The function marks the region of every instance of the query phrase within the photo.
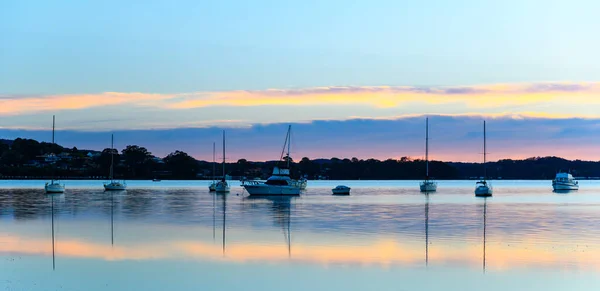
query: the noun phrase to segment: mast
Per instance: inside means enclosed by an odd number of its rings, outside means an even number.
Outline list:
[[[289,170],[289,164],[290,164],[289,160],[290,148],[291,129],[291,125],[289,125],[285,140],[281,154],[280,159],[281,160],[283,159],[285,150],[287,145],[287,156],[286,154],[287,160],[287,165]]]
[[[290,167],[290,154],[291,136],[291,126],[290,124],[288,128],[287,141],[287,164],[288,170]]]
[[[114,155],[114,134],[111,134],[111,163],[109,175],[109,179],[110,179],[112,183],[113,180],[113,173]]]
[[[225,181],[225,132],[223,129],[223,160],[222,164],[223,170],[223,181]]]
[[[215,181],[216,172],[216,168],[215,153],[216,153],[215,142],[213,142],[213,185]]]
[[[53,115],[52,132],[52,145],[55,145],[55,115]],[[52,171],[51,184],[54,184],[55,172],[55,167],[56,166],[52,165]]]
[[[429,166],[428,153],[428,149],[429,133],[428,116],[426,119],[426,180],[429,180]]]
[[[486,158],[486,153],[487,155],[486,146],[486,121],[484,120],[483,128],[484,130],[484,159],[483,163],[484,169],[484,180],[487,180],[487,175]]]

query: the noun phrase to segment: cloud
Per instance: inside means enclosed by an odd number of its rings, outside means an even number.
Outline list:
[[[221,139],[221,129],[227,130],[228,158],[231,162],[243,158],[251,160],[269,160],[278,159],[287,125],[292,124],[293,133],[292,146],[292,157],[297,160],[305,156],[311,158],[349,157],[386,159],[407,156],[417,158],[423,157],[424,122],[425,116],[419,114],[402,117],[396,116],[386,116],[379,118],[352,118],[344,120],[328,119],[289,123],[255,123],[244,127],[236,122],[223,121],[219,126],[192,124],[188,128],[134,129],[111,130],[115,135],[116,148],[121,149],[130,144],[145,146],[153,153],[162,157],[176,150],[183,150],[202,160],[212,160],[212,143]],[[488,120],[488,144],[491,160],[510,158],[526,158],[534,156],[560,156],[571,159],[600,160],[600,153],[596,150],[600,141],[600,119],[533,117],[519,114],[493,115],[467,114],[463,115],[429,115],[431,130],[430,154],[433,159],[448,161],[480,161],[482,130],[482,120]],[[110,134],[102,131],[59,130],[56,135],[58,143],[64,146],[101,150],[109,146]],[[44,130],[34,130],[0,129],[0,136],[7,138],[25,137],[48,141],[51,136],[48,127]]]
[[[24,114],[34,112],[65,110],[73,110],[111,106],[119,106],[159,108],[163,110],[170,110],[224,106],[228,107],[277,106],[330,106],[334,105],[355,106],[369,106],[377,108],[388,108],[411,104],[448,105],[458,105],[452,113],[460,114],[471,108],[487,108],[541,104],[548,104],[555,106],[568,105],[577,102],[582,104],[599,103],[596,97],[600,92],[600,83],[546,83],[524,84],[504,84],[452,87],[371,86],[347,86],[288,89],[248,90],[213,92],[199,92],[164,94],[109,92],[97,94],[83,94],[36,96],[18,96],[2,95],[0,99],[0,114],[7,115]],[[521,111],[525,108],[512,108]]]

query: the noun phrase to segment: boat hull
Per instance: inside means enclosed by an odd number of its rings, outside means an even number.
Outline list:
[[[121,191],[126,190],[126,185],[121,183],[107,183],[109,184],[104,184],[104,187],[105,191]]]
[[[437,190],[437,183],[433,182],[422,182],[420,185],[420,191],[423,192],[436,192]]]
[[[493,192],[493,190],[491,187],[485,186],[478,186],[475,190],[475,196],[482,197],[488,197],[492,196]]]
[[[333,196],[334,195],[350,195],[350,189],[332,189]]]
[[[578,184],[564,183],[560,183],[554,182],[553,184],[553,188],[555,191],[566,190],[577,190],[579,189],[579,185]]]
[[[230,187],[228,186],[216,186],[214,191],[218,193],[229,193],[230,191]]]
[[[208,187],[210,192],[212,192],[216,191],[216,183],[212,183],[212,184],[208,186],[210,187]]]
[[[65,189],[64,185],[58,184],[46,184],[45,187],[45,192],[49,194],[55,194],[64,193]]]
[[[270,185],[261,184],[257,185],[243,185],[243,186],[250,196],[296,196],[300,195],[300,188],[291,186],[286,186]]]

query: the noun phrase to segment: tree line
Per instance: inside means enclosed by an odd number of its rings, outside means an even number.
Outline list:
[[[1,140],[0,145],[0,177],[46,177],[53,174],[60,177],[103,178],[107,177],[113,154],[115,178],[130,179],[211,179],[216,166],[216,176],[220,177],[220,164],[197,160],[185,152],[177,150],[161,158],[155,156],[143,146],[129,145],[120,151],[108,148],[100,151],[65,148],[60,145],[20,138],[13,140]],[[311,159],[304,157],[297,162],[290,158],[292,176],[296,178],[343,180],[359,180],[423,179],[425,172],[425,160],[406,158],[384,160],[351,158]],[[512,160],[508,159],[486,163],[488,178],[497,179],[551,179],[559,171],[570,171],[574,176],[585,177],[600,177],[600,162],[576,160],[572,161],[556,157],[536,157],[522,160]],[[429,166],[430,176],[435,179],[474,179],[483,176],[483,163],[473,163],[431,161]],[[252,178],[266,179],[272,172],[272,168],[281,163],[277,161],[253,162],[242,158],[235,162],[226,164],[227,174],[235,179]]]

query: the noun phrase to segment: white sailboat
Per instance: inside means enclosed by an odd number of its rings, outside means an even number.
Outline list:
[[[486,148],[486,123],[485,120],[483,125],[484,135],[484,145],[483,150],[484,148],[483,156],[484,176],[482,180],[481,180],[476,183],[475,196],[482,197],[487,197],[492,196],[493,192],[493,188],[491,183],[487,180],[486,153],[487,155]]]
[[[53,169],[52,170],[52,177],[51,181],[46,183],[45,186],[45,192],[48,194],[55,194],[64,193],[65,189],[65,188],[64,184],[61,184],[60,181],[56,180],[54,174],[54,165],[52,165]],[[55,116],[53,115],[52,136],[52,144],[55,144]]]
[[[230,187],[226,180],[225,165],[225,159],[226,161],[225,154],[225,131],[223,131],[223,160],[222,164],[223,170],[223,175],[221,181],[217,182],[215,186],[215,191],[218,193],[226,193],[230,192]]]
[[[114,179],[114,134],[111,134],[111,163],[110,167],[109,178],[110,182],[108,182],[104,183],[104,187],[105,191],[119,191],[126,190],[126,183],[123,181],[119,181]]]
[[[424,181],[420,183],[420,191],[425,193],[430,192],[435,192],[437,189],[437,182],[430,180],[429,173],[429,162],[428,155],[429,149],[428,145],[429,137],[429,127],[428,118],[426,118],[426,172],[425,179]]]
[[[290,149],[291,125],[290,124],[280,159],[280,163],[283,159],[283,153],[287,145],[286,164],[287,168],[280,168],[279,166],[275,166],[273,170],[272,176],[268,178],[266,182],[252,181],[243,181],[242,185],[249,194],[250,195],[267,195],[288,196],[299,195],[301,190],[305,188],[307,183],[305,179],[298,181],[290,178]]]
[[[216,191],[216,184],[215,177],[216,169],[215,152],[215,144],[213,141],[213,177],[212,182],[209,186],[209,191],[212,192]]]

